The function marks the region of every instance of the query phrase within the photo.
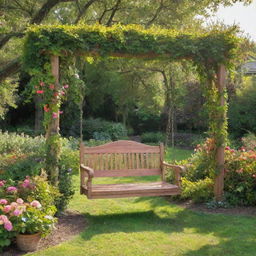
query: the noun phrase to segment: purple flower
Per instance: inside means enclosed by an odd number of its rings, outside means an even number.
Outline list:
[[[7,192],[16,192],[17,190],[17,188],[13,186],[11,186],[7,188]]]
[[[15,216],[18,216],[22,214],[22,211],[18,209],[15,209],[13,212],[14,217]]]
[[[5,199],[0,199],[0,204],[5,205],[9,202]]]
[[[58,113],[54,112],[52,114],[52,118],[56,119],[58,117]]]
[[[4,227],[7,231],[11,231],[13,228],[12,223],[9,221],[8,221],[4,223]]]

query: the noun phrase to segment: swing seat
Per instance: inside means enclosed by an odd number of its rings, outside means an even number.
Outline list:
[[[163,196],[180,194],[181,190],[180,173],[184,170],[184,166],[173,165],[163,162],[164,148],[162,144],[159,146],[151,146],[132,141],[121,140],[94,147],[85,147],[81,142],[80,149],[80,169],[81,185],[80,190],[81,194],[85,194],[89,199],[112,198],[131,197],[154,196]],[[109,184],[92,184],[93,178],[102,177],[117,177],[140,176],[152,176],[157,175],[161,176],[161,181],[157,182],[135,183]],[[174,184],[166,183],[164,170],[171,167],[174,172]]]

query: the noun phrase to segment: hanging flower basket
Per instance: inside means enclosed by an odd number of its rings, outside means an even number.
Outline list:
[[[41,238],[41,234],[40,233],[37,233],[33,234],[18,234],[16,238],[17,246],[19,250],[26,252],[31,252],[36,251],[39,242]]]

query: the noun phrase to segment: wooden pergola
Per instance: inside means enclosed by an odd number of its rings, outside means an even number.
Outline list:
[[[198,59],[203,59],[202,63],[208,64],[213,66],[215,71],[215,78],[212,80],[219,94],[219,106],[224,107],[226,103],[224,95],[226,80],[226,65],[225,60],[229,58],[229,52],[234,46],[230,44],[230,36],[227,40],[221,38],[222,32],[217,36],[212,34],[193,36],[188,34],[172,33],[168,30],[161,30],[155,33],[153,29],[147,30],[140,28],[140,31],[133,26],[108,28],[98,26],[65,26],[40,26],[38,27],[33,27],[28,33],[26,44],[27,58],[27,63],[36,57],[44,56],[51,66],[51,74],[54,78],[55,88],[60,90],[60,60],[62,57],[79,55],[94,56],[110,56],[124,58],[141,58],[145,59],[160,58],[166,58],[179,60],[184,59],[190,60],[198,62]],[[217,145],[215,158],[218,171],[215,180],[214,192],[216,200],[222,200],[224,185],[225,138],[223,137],[221,142]],[[59,113],[56,117],[50,119],[46,134],[48,139],[59,133],[59,124],[60,118]],[[216,52],[221,55],[222,59],[212,54],[213,57],[205,56],[209,50],[209,43],[212,37],[213,44],[220,37],[223,41],[222,49]],[[184,50],[183,54],[177,55],[176,52],[171,50],[173,44],[177,49],[179,42]],[[56,183],[58,178],[58,171],[55,170],[50,172],[53,183]],[[218,120],[223,120],[217,124],[221,128],[226,119],[226,115],[222,111],[222,116],[218,116]],[[190,50],[186,48],[186,42],[194,46],[198,46],[199,50],[197,52],[192,46]],[[34,53],[30,54],[30,48],[35,46]],[[29,63],[27,69],[32,70],[33,64]],[[56,35],[61,38],[62,42],[58,41]],[[50,42],[45,43],[45,37]],[[203,42],[207,42],[204,48]],[[130,45],[136,45],[133,49]],[[157,48],[159,44],[163,48]],[[53,102],[57,100],[53,98]],[[54,152],[53,148],[50,152]],[[95,37],[95,42],[92,41]],[[38,59],[36,63],[40,62]]]

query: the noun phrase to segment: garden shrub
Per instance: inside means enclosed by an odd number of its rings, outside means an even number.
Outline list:
[[[248,150],[256,150],[256,135],[252,133],[249,133],[245,135],[244,136],[241,140],[244,147]]]
[[[193,182],[183,177],[182,180],[182,191],[181,198],[184,199],[192,199],[193,202],[198,203],[202,202],[206,202],[212,199],[213,197],[213,188],[214,184],[213,180],[207,177],[208,178],[198,180],[198,181]]]
[[[256,151],[251,150],[247,151],[243,148],[238,150],[230,149],[228,146],[225,151],[226,155],[225,166],[225,180],[224,184],[225,194],[226,199],[231,205],[254,206],[256,205]]]
[[[31,154],[33,155],[25,154],[18,155],[16,154],[9,154],[7,155],[0,155],[0,168],[1,172],[0,174],[0,178],[5,179],[9,178],[15,180],[21,180],[25,178],[27,176],[32,176],[39,175],[43,166],[43,158],[38,156],[39,155]]]
[[[164,142],[165,138],[165,135],[163,133],[159,132],[146,132],[141,135],[141,142],[144,143],[158,143],[158,144],[162,142]]]
[[[34,138],[27,135],[14,133],[2,132],[0,130],[0,154],[4,154],[13,153],[23,154],[35,152],[43,152],[44,150],[45,138],[42,136],[34,137]]]
[[[87,139],[104,140],[117,140],[123,137],[127,136],[127,130],[123,124],[106,121],[99,118],[95,119],[91,118],[84,121],[84,139],[89,140]]]
[[[237,150],[226,146],[225,153],[225,170],[224,193],[226,202],[231,205],[252,206],[256,205],[256,150],[248,150],[244,147]],[[185,165],[187,169],[182,178],[182,190],[181,199],[191,199],[196,202],[209,201],[213,198],[213,186],[215,174],[214,161],[212,151],[214,150],[213,145],[214,145],[212,139],[207,139],[205,143],[201,145],[198,145],[192,157],[186,160],[179,162],[175,164]],[[167,176],[170,181],[171,175],[172,174],[168,173]]]
[[[0,179],[11,179],[17,181],[25,179],[26,176],[34,177],[35,176],[40,175],[45,166],[45,139],[42,137],[37,137],[33,138],[28,136],[11,133],[0,133],[0,138],[4,139],[0,141],[0,165]],[[59,180],[58,187],[60,194],[55,196],[54,203],[57,207],[59,212],[63,211],[66,208],[69,201],[72,197],[74,193],[74,188],[72,184],[72,173],[79,173],[79,161],[78,140],[73,138],[61,138],[62,147],[62,151],[60,155],[59,168]]]

